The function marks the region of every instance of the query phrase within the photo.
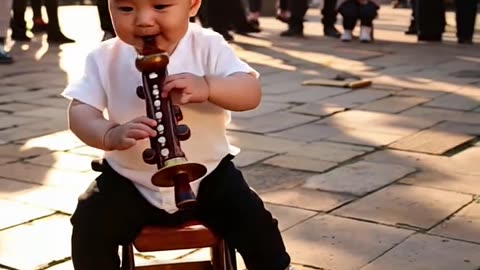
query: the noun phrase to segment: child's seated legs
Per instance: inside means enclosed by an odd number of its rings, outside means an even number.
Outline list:
[[[360,41],[365,42],[371,42],[373,39],[373,21],[377,16],[378,15],[377,11],[379,7],[373,2],[369,1],[364,4],[361,3],[358,7],[358,12],[361,24],[360,37],[359,36]]]
[[[378,5],[373,2],[364,0],[348,0],[341,4],[338,10],[343,17],[344,32],[341,38],[342,41],[350,41],[352,38],[352,32],[358,20],[361,20],[360,40],[366,42],[372,41],[372,31],[373,21],[377,15]]]
[[[353,36],[352,33],[355,26],[359,18],[359,14],[356,0],[347,0],[339,6],[338,11],[342,16],[343,18],[343,25],[344,31],[341,37],[342,42],[343,41],[351,41]]]

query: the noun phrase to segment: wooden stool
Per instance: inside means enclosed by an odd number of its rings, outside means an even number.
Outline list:
[[[195,269],[204,270],[236,270],[235,253],[228,247],[226,242],[215,235],[211,231],[198,221],[191,221],[179,227],[171,227],[149,226],[145,227],[133,243],[123,246],[122,251],[122,270],[144,269],[145,270],[191,270]],[[133,245],[140,252],[162,251],[171,250],[210,247],[211,251],[211,261],[180,262],[139,267],[135,267],[133,249]]]

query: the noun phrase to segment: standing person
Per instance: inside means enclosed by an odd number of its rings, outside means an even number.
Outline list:
[[[31,5],[33,14],[33,26],[31,30],[31,31],[35,33],[40,32],[44,32],[48,30],[48,24],[43,20],[42,15],[42,9],[41,11],[42,5],[42,0],[30,0]]]
[[[473,44],[473,37],[477,12],[478,0],[456,0],[455,4],[456,6],[456,22],[457,34],[456,32],[458,43],[463,44]]]
[[[321,10],[324,35],[329,37],[338,38],[342,35],[341,34],[335,27],[335,24],[337,20],[337,0],[324,0],[324,4],[322,9]]]
[[[249,13],[247,17],[248,22],[256,27],[258,27],[260,26],[259,22],[260,12],[261,14],[262,4],[263,0],[250,0],[248,1],[249,5]]]
[[[28,42],[32,39],[26,35],[27,28],[26,27],[26,23],[24,18],[27,5],[27,0],[15,0],[13,1],[13,5],[12,12],[13,14],[11,22],[11,30],[12,28],[11,38],[16,41]]]
[[[105,167],[103,171],[79,202],[71,220],[73,225],[72,242],[72,258],[75,270],[119,270],[118,245],[131,242],[146,224],[170,224],[180,222],[190,215],[194,216],[222,237],[241,254],[249,270],[284,270],[289,268],[290,260],[276,222],[259,197],[249,186],[232,161],[233,155],[239,151],[230,145],[225,133],[230,111],[243,111],[255,108],[261,100],[261,85],[258,79],[258,73],[237,57],[232,49],[222,37],[210,30],[189,22],[189,18],[195,16],[201,4],[201,0],[184,0],[168,1],[166,5],[159,5],[157,0],[109,0],[112,21],[118,37],[102,43],[87,56],[85,72],[82,78],[65,89],[63,95],[72,99],[69,109],[69,128],[86,144],[105,151],[104,159]],[[173,188],[161,188],[152,184],[150,179],[157,170],[156,166],[148,165],[142,158],[143,149],[150,147],[150,138],[157,136],[158,122],[145,116],[145,102],[136,96],[135,89],[142,84],[142,77],[135,67],[135,59],[143,53],[144,41],[147,37],[155,40],[156,47],[169,55],[168,74],[162,87],[162,96],[171,95],[173,102],[181,106],[184,121],[190,128],[192,135],[189,140],[182,142],[182,149],[190,161],[207,166],[207,176],[191,183],[192,189],[197,195],[198,205],[193,211],[178,210],[175,206]],[[109,118],[104,118],[104,111]]]
[[[13,62],[13,60],[11,56],[5,49],[5,45],[7,32],[9,28],[10,20],[10,13],[12,9],[12,0],[2,0],[4,1],[0,1],[0,64],[9,64]]]
[[[434,0],[421,0],[416,2],[416,8],[417,32],[418,41],[441,42],[443,33],[445,29],[446,20],[445,17],[445,5],[444,1]]]
[[[280,33],[281,36],[290,37],[303,37],[304,35],[303,31],[304,25],[304,17],[308,8],[308,0],[288,0],[288,7],[290,11],[290,17],[288,21],[288,29]]]
[[[116,36],[111,20],[110,15],[108,8],[108,0],[97,0],[97,8],[99,16],[100,24],[101,29],[104,33],[102,40],[106,40],[112,38]]]

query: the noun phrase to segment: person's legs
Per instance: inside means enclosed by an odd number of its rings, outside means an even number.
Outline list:
[[[198,194],[198,207],[200,219],[208,226],[225,238],[227,242],[241,254],[248,270],[286,270],[290,263],[290,258],[285,248],[278,226],[277,222],[265,208],[261,199],[246,183],[240,171],[235,167],[231,161],[224,159],[215,171],[202,181]]]
[[[13,3],[13,16],[11,21],[12,35],[12,39],[18,41],[30,41],[30,39],[26,34],[26,23],[24,18],[27,5],[27,1],[25,0],[14,0]]]
[[[61,31],[58,18],[58,1],[56,0],[44,0],[48,18],[49,21],[47,30],[48,36],[47,40],[50,42],[59,43],[66,43],[73,42],[75,41],[65,36]]]
[[[477,11],[477,6],[478,0],[456,0],[455,4],[456,6],[456,16],[457,38],[459,43],[469,44],[473,43],[473,39],[474,29]]]
[[[308,8],[308,0],[289,0],[288,4],[291,14],[288,24],[289,25],[288,30],[281,33],[281,36],[303,36],[303,25],[304,17]]]
[[[338,11],[342,16],[343,26],[344,30],[342,35],[341,36],[341,40],[345,42],[351,41],[353,37],[352,33],[354,29],[359,18],[358,5],[356,1],[354,0],[347,0],[339,6]]]
[[[337,20],[337,12],[336,8],[337,0],[324,0],[324,5],[321,11],[322,17],[322,22],[324,29],[324,35],[327,36],[337,38],[341,35],[339,31],[335,28],[335,24]]]
[[[259,19],[262,6],[262,1],[264,0],[249,0],[249,10],[248,21],[252,24],[257,27],[259,27],[259,23],[258,19]]]
[[[416,0],[410,0],[411,11],[411,16],[409,28],[405,32],[406,35],[416,35],[417,33],[417,25],[416,16],[417,18],[416,11]]]
[[[12,0],[4,0],[0,1],[0,64],[8,64],[13,62],[13,60],[11,56],[7,51],[6,53],[4,46],[10,22],[10,13],[12,9]]]
[[[48,26],[45,22],[42,17],[42,0],[30,0],[31,5],[33,13],[33,26],[31,30],[33,33],[47,31]]]
[[[76,270],[90,270],[94,269],[111,270],[118,270],[120,263],[118,252],[119,245],[130,243],[138,234],[144,225],[148,224],[155,210],[162,211],[149,204],[138,191],[130,180],[124,178],[109,168],[105,169],[108,165],[104,165],[104,171],[95,181],[97,187],[94,186],[79,199],[78,205],[71,219],[73,227],[72,238],[72,261]]]
[[[104,36],[101,40],[106,40],[108,39],[116,36],[112,23],[110,15],[108,8],[108,0],[97,0],[97,8],[99,16],[100,24],[101,29],[104,31]]]
[[[361,24],[360,34],[359,38],[361,42],[371,42],[373,39],[373,20],[377,17],[378,13],[377,10],[380,8],[375,3],[371,2],[367,2],[366,4],[359,4],[358,7],[358,11],[359,17]]]

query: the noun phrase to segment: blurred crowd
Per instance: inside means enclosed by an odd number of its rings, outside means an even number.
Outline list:
[[[304,30],[305,14],[309,7],[320,6],[322,18],[323,32],[325,36],[339,39],[345,43],[355,39],[353,32],[355,27],[359,25],[358,41],[367,43],[373,41],[374,20],[378,15],[379,6],[378,0],[276,0],[276,19],[286,24],[286,30],[279,34],[285,37],[304,37]],[[58,12],[58,0],[0,0],[0,63],[13,63],[13,58],[5,51],[4,46],[8,29],[11,28],[11,39],[15,41],[29,42],[31,38],[27,35],[27,31],[34,33],[46,33],[48,43],[67,43],[75,41],[63,35],[59,25]],[[191,18],[192,21],[198,21],[205,27],[211,28],[220,34],[228,41],[233,41],[234,37],[231,33],[244,34],[257,33],[262,31],[259,19],[262,13],[263,0],[204,0],[197,18]],[[438,42],[442,41],[442,35],[445,29],[445,3],[441,0],[393,0],[394,7],[408,7],[412,9],[410,25],[404,34],[417,35],[419,41]],[[473,44],[473,36],[478,4],[479,0],[455,0],[455,7],[457,34],[458,42],[462,44]],[[115,32],[111,22],[108,7],[108,0],[96,0],[101,29],[104,33],[103,40],[115,37]],[[25,11],[29,3],[33,12],[31,28],[27,30],[27,24],[25,20]],[[343,32],[338,31],[335,26],[338,14],[342,17]],[[42,17],[42,6],[45,7],[48,23]]]

